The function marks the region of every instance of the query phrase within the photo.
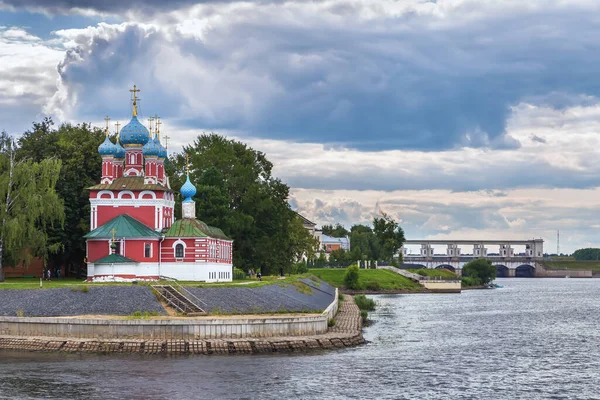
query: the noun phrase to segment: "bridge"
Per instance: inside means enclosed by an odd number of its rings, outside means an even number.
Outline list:
[[[401,250],[405,264],[413,264],[427,268],[448,269],[460,274],[464,265],[468,262],[478,258],[487,258],[497,267],[497,277],[534,276],[536,269],[542,267],[539,263],[543,258],[543,239],[516,240],[427,240],[406,240]],[[407,247],[409,245],[420,245],[420,254],[409,254]],[[446,254],[435,254],[435,246],[446,246]],[[472,246],[472,254],[462,254],[462,248]],[[524,246],[524,251],[515,255],[515,246]],[[489,252],[490,248],[497,247],[498,252]]]

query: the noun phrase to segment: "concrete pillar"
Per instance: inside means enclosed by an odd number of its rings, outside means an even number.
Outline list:
[[[448,244],[447,253],[448,256],[451,257],[459,257],[460,255],[460,248],[455,244]]]
[[[434,253],[434,250],[430,244],[422,244],[421,247],[421,256],[426,257],[433,257]]]
[[[487,248],[485,248],[483,244],[474,244],[473,255],[476,257],[486,257],[487,255]]]
[[[508,277],[515,277],[516,271],[515,269],[510,269],[509,267],[508,272]]]
[[[514,250],[511,246],[510,244],[501,244],[499,250],[500,257],[507,257],[509,258],[514,256]]]

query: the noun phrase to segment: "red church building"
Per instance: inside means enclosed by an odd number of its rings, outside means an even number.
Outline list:
[[[176,220],[173,213],[175,201],[164,166],[167,151],[160,141],[160,123],[158,119],[154,128],[147,129],[137,118],[137,88],[133,88],[133,114],[131,120],[117,135],[116,144],[109,139],[107,125],[105,141],[98,148],[102,161],[102,175],[100,183],[90,188],[90,231],[85,237],[87,241],[88,280],[151,280],[163,277],[192,281],[232,281],[232,240],[228,239],[220,229],[209,226],[196,218],[194,197],[196,189],[189,179],[189,172],[180,192],[184,199],[182,203],[182,220]]]

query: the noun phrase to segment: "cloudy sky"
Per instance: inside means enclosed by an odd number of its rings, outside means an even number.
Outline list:
[[[275,165],[275,173],[292,187],[291,205],[317,224],[369,222],[379,209],[400,220],[409,238],[512,239],[543,237],[548,251],[556,251],[556,231],[561,230],[561,252],[600,245],[600,164],[597,150],[600,144],[600,5],[597,0],[273,0],[241,1],[133,0],[0,0],[0,129],[16,135],[47,114],[57,121],[89,121],[101,125],[105,114],[124,123],[130,114],[129,89],[135,83],[141,90],[141,117],[159,113],[170,138],[169,149],[178,150],[201,132],[214,131],[239,139],[266,153]]]

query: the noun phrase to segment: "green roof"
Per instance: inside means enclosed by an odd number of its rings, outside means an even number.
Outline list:
[[[124,237],[160,237],[160,234],[127,214],[123,214],[114,218],[103,225],[86,234],[83,238],[112,238],[113,234],[111,230],[115,229],[115,237],[123,238]]]
[[[134,176],[128,176],[115,179],[112,183],[108,184],[100,184],[87,188],[93,190],[140,190],[169,191],[170,189],[166,187],[159,184],[146,184],[144,181],[144,177]]]
[[[165,234],[165,237],[207,237],[223,239],[230,239],[218,228],[209,226],[200,220],[187,218],[175,221]]]
[[[123,256],[116,254],[111,254],[109,255],[104,257],[98,260],[94,261],[94,264],[103,263],[107,264],[110,263],[135,263],[137,262],[133,260]]]

